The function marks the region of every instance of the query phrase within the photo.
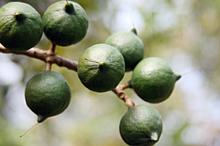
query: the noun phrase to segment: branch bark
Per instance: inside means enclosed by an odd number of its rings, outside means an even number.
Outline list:
[[[77,65],[78,65],[77,61],[72,60],[64,58],[60,56],[53,54],[55,55],[49,55],[48,52],[49,51],[45,51],[38,48],[32,48],[26,51],[13,51],[4,47],[4,46],[0,44],[0,52],[7,54],[13,54],[26,56],[40,60],[46,63],[47,61],[48,63],[48,56],[51,56],[49,57],[50,61],[52,64],[56,64],[61,67],[66,67],[68,69],[75,71],[77,71]]]
[[[116,88],[112,90],[121,100],[125,102],[125,103],[128,107],[132,107],[136,105],[135,104],[128,96],[125,92],[124,90],[130,87],[130,84],[128,83],[124,84],[119,84]]]

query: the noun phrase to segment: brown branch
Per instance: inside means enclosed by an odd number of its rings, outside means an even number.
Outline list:
[[[111,90],[122,100],[123,100],[128,107],[132,107],[136,105],[135,104],[128,96],[125,92],[124,90],[130,87],[130,84],[128,83],[124,84],[122,84],[118,85],[115,89]]]
[[[26,51],[13,51],[9,49],[6,48],[0,44],[0,52],[2,53],[9,54],[13,54],[26,56],[37,59],[50,64],[56,64],[61,67],[65,67],[68,69],[75,71],[77,71],[77,65],[78,65],[77,61],[72,60],[64,58],[55,54],[55,45],[53,44],[51,48],[47,51],[37,48],[32,48]],[[128,97],[124,91],[126,89],[130,87],[129,83],[125,84],[118,85],[115,89],[112,90],[120,99],[124,101],[126,105],[130,107],[135,106],[135,103]],[[52,67],[50,66],[46,67],[49,69]]]
[[[50,54],[48,55],[48,51],[45,51],[38,48],[32,48],[26,51],[21,51],[23,52],[17,51],[13,51],[9,49],[7,49],[3,46],[0,43],[0,52],[7,54],[11,54],[22,55],[37,59],[42,61],[47,62],[48,60],[48,56],[50,56],[49,59],[49,60],[52,64],[56,64],[61,67],[65,67],[71,70],[77,71],[77,65],[78,65],[77,61],[72,60],[64,58],[60,56],[56,55],[55,54],[51,56]]]

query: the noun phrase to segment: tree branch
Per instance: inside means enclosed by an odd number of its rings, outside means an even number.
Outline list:
[[[26,51],[13,51],[4,47],[4,46],[0,44],[0,52],[2,53],[9,54],[13,54],[26,56],[40,60],[48,64],[49,66],[47,67],[48,69],[51,68],[51,64],[56,64],[61,67],[65,67],[70,70],[77,71],[78,62],[76,61],[64,58],[55,54],[55,47],[54,43],[49,51],[47,51],[37,48],[32,48]],[[126,105],[130,107],[135,106],[135,103],[128,97],[124,91],[126,89],[130,87],[129,83],[125,84],[121,84],[119,85],[114,89],[112,90],[120,99],[124,101]]]
[[[48,51],[45,51],[38,48],[32,48],[26,51],[21,51],[23,52],[17,51],[13,51],[9,49],[7,49],[3,46],[0,43],[0,52],[7,54],[11,54],[22,55],[37,59],[45,62],[48,62],[48,58],[49,56],[49,60],[52,64],[56,64],[61,67],[65,67],[71,70],[77,71],[77,65],[78,65],[77,61],[75,61],[68,59],[62,57],[54,54],[55,55],[52,55],[48,54]]]
[[[130,87],[130,84],[128,83],[124,84],[119,84],[116,88],[112,90],[121,100],[123,100],[128,107],[131,107],[135,106],[135,103],[128,97],[124,91],[126,89]]]

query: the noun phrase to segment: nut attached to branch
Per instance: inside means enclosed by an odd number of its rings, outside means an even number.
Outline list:
[[[21,55],[37,59],[45,62],[49,62],[51,64],[56,64],[61,67],[65,67],[70,70],[77,71],[78,62],[77,61],[64,58],[55,54],[55,44],[52,45],[51,49],[48,50],[50,51],[45,51],[41,49],[37,48],[32,48],[26,51],[18,51],[20,52],[13,51],[4,47],[1,43],[0,45],[0,52],[3,53],[8,54],[12,54]],[[127,106],[132,107],[130,106],[135,106],[135,103],[128,97],[124,91],[126,89],[130,87],[130,84],[128,83],[126,84],[119,85],[114,89],[112,90],[120,99],[124,101]],[[49,63],[48,65],[48,69],[50,69],[49,67]]]

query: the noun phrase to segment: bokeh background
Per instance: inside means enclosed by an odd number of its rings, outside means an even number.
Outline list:
[[[57,53],[67,58],[77,60],[86,48],[94,44],[104,42],[107,37],[114,32],[123,31],[128,31],[135,26],[145,45],[145,57],[156,56],[163,58],[169,62],[175,72],[184,76],[177,83],[171,97],[163,103],[152,105],[159,110],[163,118],[163,132],[160,140],[155,146],[220,146],[220,36],[220,0],[106,0],[76,0],[86,9],[90,23],[88,33],[82,42],[65,48],[57,47]],[[101,93],[97,93],[90,91],[82,86],[75,72],[54,65],[53,69],[62,73],[68,81],[72,90],[72,100],[70,105],[65,112],[60,115],[51,118],[36,127],[21,139],[19,136],[36,123],[36,116],[27,108],[24,98],[24,90],[26,82],[35,74],[44,70],[45,66],[43,62],[23,56],[0,54],[0,146],[127,146],[120,137],[118,128],[120,119],[127,109],[123,102],[118,99],[112,92]],[[34,7],[42,14],[50,4],[57,0],[19,0],[24,2],[29,3]],[[149,104],[142,100],[131,90],[126,90],[127,94],[138,104]],[[51,43],[43,36],[37,47],[47,49]],[[131,72],[126,74],[122,82],[128,81],[131,76]],[[9,1],[11,0],[0,0],[0,7]]]

